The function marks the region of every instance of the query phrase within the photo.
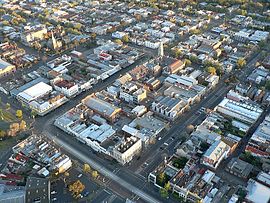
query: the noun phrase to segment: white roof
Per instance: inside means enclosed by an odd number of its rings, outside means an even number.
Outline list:
[[[52,91],[52,87],[49,85],[43,82],[39,82],[41,83],[38,83],[22,92],[18,94],[18,96],[23,97],[25,100],[30,101],[42,96],[43,95],[51,91]]]
[[[268,203],[268,202],[270,199],[270,188],[269,188],[258,182],[252,179],[251,178],[248,182],[248,186],[247,187],[248,193],[246,197],[246,199],[254,203]]]

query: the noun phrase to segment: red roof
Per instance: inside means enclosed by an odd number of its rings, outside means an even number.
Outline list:
[[[269,153],[261,151],[261,150],[255,148],[248,145],[248,147],[247,145],[245,151],[248,151],[254,154],[257,154],[259,156],[269,156]]]

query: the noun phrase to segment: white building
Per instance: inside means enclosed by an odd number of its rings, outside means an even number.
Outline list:
[[[113,152],[113,156],[117,161],[123,165],[131,161],[136,154],[140,153],[140,152],[142,148],[142,144],[141,139],[138,138],[134,136],[131,136],[122,141],[114,147]]]
[[[258,107],[248,103],[244,101],[239,101],[241,102],[234,101],[227,98],[224,98],[222,102],[215,108],[216,110],[217,111],[225,115],[239,120],[249,124],[252,124],[259,118],[263,111],[262,109]]]
[[[201,160],[203,164],[216,169],[220,163],[223,159],[227,158],[229,151],[230,151],[230,147],[222,141],[221,140],[217,140],[219,141],[214,142],[205,153],[202,158]]]
[[[60,81],[55,83],[54,84],[55,91],[56,90],[60,92],[66,96],[69,97],[75,96],[79,91],[79,89],[78,85],[72,82],[69,82],[65,80]]]
[[[26,104],[28,104],[32,101],[49,93],[52,92],[53,88],[49,85],[43,82],[40,82],[35,85],[25,90],[17,95],[17,99],[22,102]]]

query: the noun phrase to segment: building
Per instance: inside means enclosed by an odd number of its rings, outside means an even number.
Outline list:
[[[16,98],[23,104],[28,106],[31,109],[36,111],[38,115],[43,116],[51,111],[55,109],[63,104],[69,100],[62,94],[52,90],[54,89],[49,85],[43,82],[38,82],[40,83],[35,84],[32,86],[28,87],[21,92],[17,94]]]
[[[58,81],[54,83],[54,86],[55,90],[59,91],[60,92],[66,96],[69,97],[75,96],[79,91],[79,88],[77,84],[73,82],[70,82],[66,80],[60,80],[62,81]]]
[[[3,203],[25,203],[25,199],[26,195],[25,188],[20,186],[10,186],[2,184],[0,184],[0,202]]]
[[[134,136],[130,136],[132,137],[127,137],[122,140],[117,144],[115,146],[112,153],[114,158],[120,163],[123,165],[124,165],[132,160],[134,156],[135,156],[140,153],[140,152],[142,148],[142,144],[141,139],[138,138]]]
[[[230,147],[223,142],[224,141],[218,140],[215,142],[214,142],[204,154],[201,160],[201,162],[205,165],[214,168],[215,170],[223,159],[227,158],[228,154],[230,150]]]
[[[24,28],[26,28],[24,32],[21,35],[21,40],[24,44],[29,45],[36,40],[40,40],[44,39],[45,35],[46,33],[47,35],[47,29],[45,25],[36,25],[31,27],[27,26]]]
[[[253,134],[250,139],[247,146],[246,147],[245,151],[248,151],[253,155],[257,157],[269,157],[270,153],[270,130],[270,115],[267,115],[264,120],[259,126]]]
[[[142,101],[146,99],[147,95],[146,90],[142,88],[138,88],[137,85],[131,82],[127,82],[121,86],[119,98],[125,101],[125,102],[138,104]]]
[[[43,82],[40,82],[30,87],[17,95],[17,99],[23,103],[26,104],[30,104],[30,102],[49,93],[53,91],[53,88],[49,85]]]
[[[72,165],[71,159],[66,155],[61,153],[61,152],[52,145],[50,140],[47,140],[42,137],[36,135],[32,135],[15,146],[12,149],[15,154],[19,153],[29,158],[31,157],[33,159],[39,163],[47,167],[45,167],[37,173],[44,176],[48,176],[50,172],[57,173],[63,173],[71,167]]]
[[[245,198],[245,199],[247,202],[258,203],[268,203],[270,199],[270,188],[252,179],[249,179],[248,184],[246,190],[247,188],[247,194]]]
[[[252,171],[253,170],[253,166],[250,164],[238,158],[232,158],[230,162],[227,165],[225,170],[232,174],[241,178],[247,179]]]
[[[31,203],[36,202],[43,203],[47,203],[51,201],[50,193],[51,191],[50,185],[50,181],[47,179],[33,177],[29,177],[27,178],[26,187],[26,203]]]
[[[5,61],[0,58],[0,78],[15,72],[16,70],[15,66]]]
[[[141,139],[143,143],[143,146],[145,146],[149,144],[151,140],[155,140],[156,138],[162,131],[166,126],[166,123],[165,123],[157,118],[154,117],[152,112],[149,112],[140,117],[135,118],[132,122],[127,125],[124,125],[122,129],[123,132],[129,135],[135,136]]]
[[[176,61],[166,67],[165,68],[165,72],[168,74],[174,74],[178,72],[183,69],[184,69],[185,65],[185,64],[184,62],[180,60],[176,60]]]
[[[188,88],[189,89],[198,84],[198,81],[192,77],[187,76],[183,75],[180,76],[175,74],[173,74],[169,75],[165,80],[165,83],[177,86],[181,86],[185,88]]]
[[[250,103],[246,101],[234,101],[230,99],[226,98],[224,98],[222,102],[217,105],[215,109],[216,111],[221,113],[226,116],[233,118],[248,124],[252,124],[256,122],[256,121],[260,116],[262,114],[263,110],[257,106],[253,105]]]
[[[93,96],[89,95],[91,96],[89,96],[82,100],[82,103],[86,105],[87,107],[91,109],[96,113],[100,115],[106,119],[110,122],[114,122],[121,112],[121,108],[117,107],[110,103]]]
[[[153,111],[162,116],[170,120],[175,120],[179,115],[179,114],[183,113],[186,107],[187,107],[187,103],[182,100],[177,98],[173,98],[166,96],[164,97],[160,97],[157,101],[153,102],[151,107]]]

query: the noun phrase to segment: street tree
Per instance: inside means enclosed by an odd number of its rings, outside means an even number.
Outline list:
[[[84,164],[83,166],[83,170],[85,173],[89,173],[91,170],[91,168],[89,164]]]
[[[187,126],[186,129],[186,130],[188,134],[192,133],[195,127],[191,124]]]
[[[99,175],[97,171],[93,171],[92,174],[92,176],[95,180]]]
[[[163,188],[160,189],[160,194],[162,198],[167,198],[168,196],[168,191]]]

